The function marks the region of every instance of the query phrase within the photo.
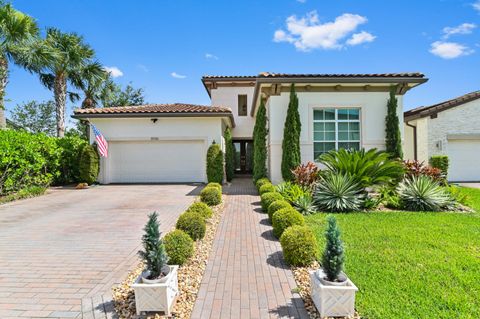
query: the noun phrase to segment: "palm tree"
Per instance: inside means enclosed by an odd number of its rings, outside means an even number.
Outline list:
[[[75,77],[72,81],[75,86],[82,90],[84,97],[81,106],[82,109],[89,108],[93,108],[97,107],[101,100],[102,91],[106,82],[109,77],[108,72],[105,71],[101,64],[95,61],[88,64],[84,66],[80,72],[76,73]]]
[[[44,42],[49,49],[56,54],[57,58],[49,60],[41,69],[40,80],[48,89],[53,90],[56,107],[57,133],[57,137],[63,137],[65,132],[65,113],[67,94],[72,101],[79,98],[78,94],[67,91],[67,82],[71,83],[75,87],[80,88],[77,80],[81,77],[81,72],[91,63],[93,63],[94,51],[89,45],[85,44],[82,37],[74,33],[64,33],[55,28],[48,28],[46,38]]]
[[[35,59],[32,57],[27,57],[26,51],[22,48],[27,41],[38,36],[38,26],[33,18],[15,9],[9,4],[4,4],[0,3],[0,87],[0,129],[6,128],[5,112],[4,114],[5,107],[4,102],[6,86],[8,82],[9,70],[9,61],[27,68],[25,61],[20,61],[20,56],[28,61]]]

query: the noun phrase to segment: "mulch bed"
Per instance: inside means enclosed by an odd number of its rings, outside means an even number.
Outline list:
[[[178,318],[190,318],[193,309],[203,276],[211,249],[212,249],[214,238],[224,210],[224,204],[227,196],[223,195],[222,204],[212,207],[213,211],[212,217],[207,221],[207,225],[205,237],[201,240],[195,242],[194,247],[194,255],[183,265],[179,267],[178,274],[179,295],[173,309],[171,317]],[[139,263],[137,267],[129,273],[126,279],[119,285],[112,288],[113,299],[117,315],[122,319],[136,318],[134,292],[131,286],[144,269],[143,263]],[[167,318],[167,316],[159,314],[151,314],[146,318]]]

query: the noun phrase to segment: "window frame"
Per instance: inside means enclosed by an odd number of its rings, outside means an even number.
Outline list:
[[[363,128],[362,121],[362,108],[358,106],[325,106],[323,107],[316,107],[312,108],[312,120],[311,124],[312,134],[312,142],[314,162],[318,162],[318,157],[319,156],[315,157],[315,143],[335,143],[335,150],[339,150],[339,143],[358,143],[360,150],[362,147],[362,132]],[[335,127],[335,141],[319,140],[315,140],[315,123],[334,123]],[[358,134],[359,132],[359,140],[353,140],[349,139],[340,141],[339,138],[339,123],[358,123],[359,127]],[[354,120],[348,119],[338,119],[338,110],[358,110],[358,119]],[[326,110],[334,110],[334,119],[330,120],[315,120],[315,111],[323,111]]]
[[[237,116],[241,117],[248,116],[248,95],[246,94],[237,94]],[[241,114],[241,110],[240,101],[241,97],[245,97],[245,106],[246,106],[245,110],[245,114]]]

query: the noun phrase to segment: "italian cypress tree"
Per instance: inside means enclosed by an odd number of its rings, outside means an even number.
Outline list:
[[[285,181],[293,180],[292,170],[296,168],[301,163],[300,146],[300,137],[301,127],[300,116],[298,110],[298,98],[295,92],[294,84],[291,85],[290,97],[284,129],[284,136],[282,144],[282,161],[281,166],[282,176]]]
[[[399,117],[398,119],[397,112],[398,101],[395,96],[396,86],[392,86],[390,90],[390,97],[387,103],[387,114],[385,122],[386,122],[386,150],[392,158],[397,158],[402,159],[403,157],[400,128]]]
[[[231,131],[229,127],[227,127],[224,133],[224,137],[226,146],[225,160],[226,172],[226,177],[227,181],[231,181],[233,179],[234,173],[234,147],[233,145]]]
[[[253,134],[253,177],[254,181],[267,176],[266,160],[267,156],[267,148],[266,143],[267,131],[267,127],[266,108],[263,99],[262,99],[258,110],[256,115],[256,119]]]

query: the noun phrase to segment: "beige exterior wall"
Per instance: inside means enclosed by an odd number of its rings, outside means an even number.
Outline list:
[[[404,159],[413,160],[414,160],[415,156],[414,145],[414,129],[405,123],[404,126],[404,141],[403,145]]]

